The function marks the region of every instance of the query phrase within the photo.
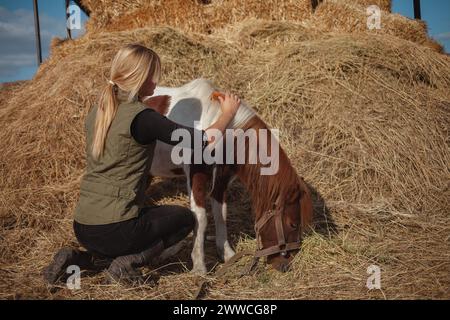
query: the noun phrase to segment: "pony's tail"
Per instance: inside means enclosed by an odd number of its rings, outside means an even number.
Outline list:
[[[106,136],[113,120],[116,114],[118,106],[117,101],[116,92],[117,86],[109,81],[107,85],[103,90],[100,96],[95,122],[94,136],[92,146],[92,155],[95,160],[98,160],[103,154],[105,144]]]

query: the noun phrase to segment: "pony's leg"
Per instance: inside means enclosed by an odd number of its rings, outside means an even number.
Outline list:
[[[216,235],[216,246],[218,255],[221,260],[225,262],[229,260],[235,253],[231,247],[228,240],[226,220],[227,218],[227,213],[226,190],[233,176],[232,170],[226,166],[217,166],[215,169],[214,187],[211,193],[211,205],[215,223]]]
[[[192,272],[199,274],[206,274],[207,270],[206,271],[204,248],[205,233],[207,225],[206,206],[205,207],[206,197],[206,184],[208,177],[204,172],[192,170],[194,166],[191,166],[189,175],[190,188],[190,197],[191,209],[194,213],[195,219],[196,221],[194,229],[193,249],[191,255],[193,266]]]
[[[217,253],[220,259],[225,262],[229,260],[235,253],[231,247],[228,240],[226,221],[227,213],[227,209],[226,196],[225,191],[219,199],[211,197],[211,202],[212,210],[214,217],[216,233],[216,243]]]

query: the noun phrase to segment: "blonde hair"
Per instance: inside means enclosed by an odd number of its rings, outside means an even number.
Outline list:
[[[131,44],[125,46],[120,49],[114,58],[111,68],[111,77],[107,84],[101,93],[98,104],[98,108],[95,121],[94,136],[92,146],[92,155],[94,159],[98,160],[103,154],[107,134],[118,108],[117,87],[124,91],[129,93],[128,101],[132,101],[135,96],[137,96],[140,89],[150,74],[156,84],[159,80],[161,69],[160,58],[154,51],[146,47],[136,44]]]

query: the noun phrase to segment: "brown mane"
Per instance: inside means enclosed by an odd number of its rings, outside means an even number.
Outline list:
[[[272,209],[279,196],[285,202],[292,202],[299,195],[303,198],[305,195],[310,198],[310,193],[303,179],[298,176],[296,171],[283,149],[279,146],[279,169],[277,173],[273,175],[260,175],[261,163],[253,164],[242,164],[238,166],[237,174],[241,181],[246,187],[251,196],[252,200],[253,209],[256,220],[266,211]],[[312,209],[308,204],[311,201],[301,201],[302,227],[303,231],[311,223]],[[268,129],[268,126],[257,116],[253,116],[242,128],[244,131],[251,128],[256,130],[263,129]],[[268,139],[268,146],[270,151],[270,139]],[[246,141],[246,150],[248,150],[248,141]]]

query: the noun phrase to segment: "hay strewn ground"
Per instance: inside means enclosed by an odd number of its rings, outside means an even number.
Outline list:
[[[57,249],[64,245],[76,245],[71,225],[73,210],[79,193],[79,182],[85,167],[83,125],[85,115],[108,75],[110,60],[121,45],[136,41],[156,50],[163,60],[162,85],[176,86],[202,76],[235,92],[250,103],[270,126],[281,129],[282,143],[297,170],[315,191],[316,231],[305,239],[302,251],[295,259],[292,272],[281,274],[260,264],[257,274],[239,279],[237,275],[246,259],[232,268],[227,283],[216,281],[205,298],[244,299],[277,298],[284,299],[317,298],[321,299],[450,298],[450,249],[449,184],[450,58],[419,44],[388,34],[333,32],[312,26],[312,22],[278,21],[247,19],[216,30],[212,34],[188,32],[170,27],[151,27],[113,32],[92,32],[75,41],[54,42],[51,56],[34,79],[8,91],[1,89],[0,132],[0,298],[167,299],[191,299],[196,289],[196,278],[189,273],[191,238],[181,255],[164,264],[147,269],[147,273],[159,279],[157,285],[132,288],[102,285],[104,275],[86,275],[82,280],[82,289],[73,292],[63,287],[56,290],[45,287],[40,273]],[[236,182],[230,191],[229,228],[232,239],[238,250],[255,246],[250,204],[245,190]],[[183,180],[165,181],[156,179],[148,191],[155,202],[189,205]],[[380,265],[382,290],[366,289],[367,267],[372,264]],[[213,242],[206,242],[207,263],[211,268],[217,261]],[[214,229],[211,217],[208,235],[213,235]]]

